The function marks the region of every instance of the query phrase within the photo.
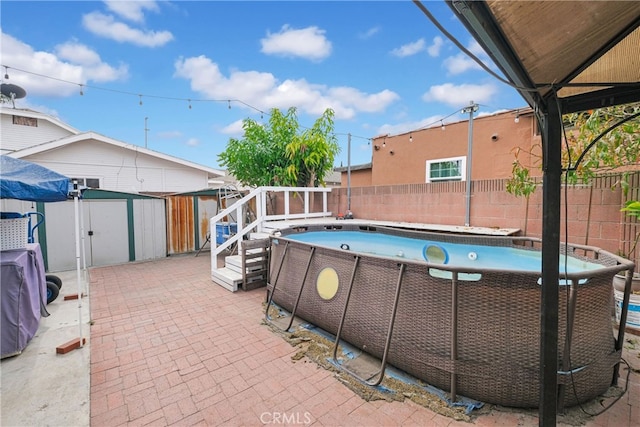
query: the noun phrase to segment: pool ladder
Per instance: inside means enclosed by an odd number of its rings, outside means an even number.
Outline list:
[[[400,263],[394,298],[392,311],[385,340],[385,344],[379,370],[366,378],[362,377],[339,361],[337,355],[355,279],[361,257],[358,255],[354,255],[354,264],[344,305],[332,352],[332,362],[338,368],[365,384],[374,387],[382,384],[387,366],[387,361],[397,312],[403,277],[406,270],[406,263]],[[283,332],[288,332],[292,327],[311,264],[315,251],[315,247],[311,248],[304,275],[286,328],[280,328],[270,317],[269,312],[278,281],[289,247],[289,242],[287,241],[281,257],[272,288],[270,289],[265,310],[265,321],[269,324]],[[458,271],[452,271],[452,317],[453,321],[452,332],[451,362],[456,363],[458,356],[457,322],[458,312],[457,308],[458,290]],[[457,375],[455,371],[450,373],[450,400],[455,403],[457,396]]]

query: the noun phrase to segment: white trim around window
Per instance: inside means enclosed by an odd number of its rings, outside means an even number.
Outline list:
[[[466,181],[466,156],[459,156],[461,157],[456,157],[428,160],[426,162],[426,183],[448,181]]]

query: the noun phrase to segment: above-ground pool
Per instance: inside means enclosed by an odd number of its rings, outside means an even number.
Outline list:
[[[540,240],[520,237],[492,237],[434,233],[345,224],[301,227],[282,230],[271,238],[271,264],[268,290],[270,301],[334,335],[369,354],[455,396],[459,394],[485,402],[516,407],[537,407],[540,400],[540,335],[541,263]],[[611,384],[622,353],[613,336],[611,313],[613,275],[634,267],[632,262],[597,248],[570,244],[561,246],[559,297],[559,340],[558,380],[564,405],[574,405],[600,396]],[[380,378],[384,373],[384,365],[380,365]]]

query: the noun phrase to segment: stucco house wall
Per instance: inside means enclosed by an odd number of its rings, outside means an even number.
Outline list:
[[[372,158],[371,185],[385,185],[423,183],[427,182],[427,161],[462,158],[467,162],[469,139],[469,119],[457,122],[447,124],[444,128],[437,126],[392,136],[386,135],[375,137],[372,142]],[[539,154],[541,139],[532,113],[518,113],[517,123],[513,110],[492,115],[476,117],[473,121],[471,159],[471,180],[506,178],[510,176],[516,150],[519,150],[520,159],[526,164],[531,164],[535,157],[531,158],[527,153],[531,152]],[[533,167],[531,173],[541,175],[537,168]],[[466,162],[462,172],[466,175]],[[462,180],[467,180],[465,175]]]

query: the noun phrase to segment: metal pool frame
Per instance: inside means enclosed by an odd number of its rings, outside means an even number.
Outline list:
[[[281,230],[271,235],[271,258],[265,319],[277,326],[269,314],[269,307],[274,303],[291,313],[284,330],[289,331],[296,316],[335,335],[333,357],[335,365],[372,387],[381,383],[389,364],[450,393],[452,402],[460,395],[490,403],[514,407],[537,407],[539,403],[540,377],[540,323],[541,272],[483,269],[409,260],[398,257],[386,257],[300,242],[288,236],[305,231],[358,231],[387,234],[445,242],[512,247],[540,252],[541,240],[534,238],[448,234],[349,224],[337,226],[333,224],[296,227]],[[559,298],[559,337],[558,378],[560,406],[569,406],[588,401],[602,394],[617,381],[624,328],[620,328],[618,339],[614,338],[611,312],[613,295],[612,280],[614,275],[625,270],[633,272],[634,264],[630,261],[595,247],[562,243],[560,253],[603,266],[598,269],[560,275]],[[338,358],[337,349],[343,340],[380,360],[380,367],[372,374],[359,374],[360,370],[351,369],[351,360]],[[334,269],[338,279],[336,295],[324,300],[316,290],[316,281],[321,271],[328,268]],[[479,280],[465,280],[467,273],[480,275]]]

